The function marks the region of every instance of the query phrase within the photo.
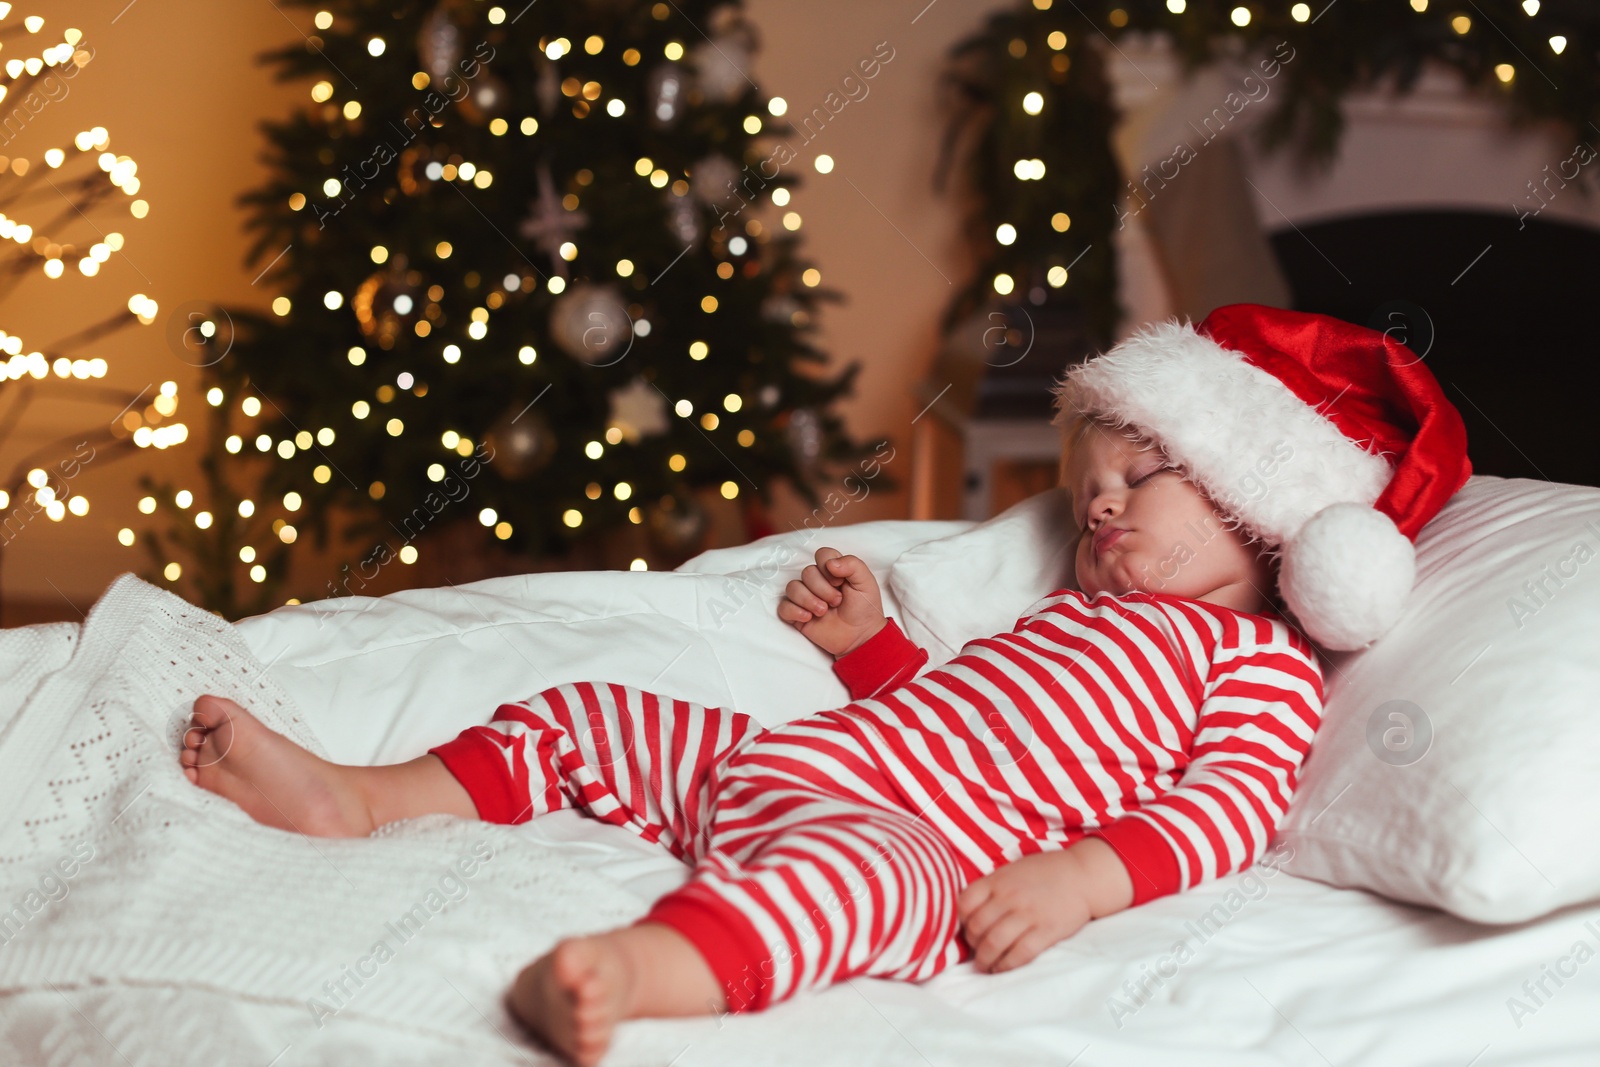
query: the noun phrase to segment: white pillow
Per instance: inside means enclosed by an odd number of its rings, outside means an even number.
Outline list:
[[[966,530],[915,546],[897,559],[887,581],[901,608],[900,624],[908,637],[929,651],[931,668],[955,656],[967,641],[1009,632],[1026,608],[1059,588],[1076,588],[1074,544],[1077,531],[1065,489],[1051,488],[1020,502],[994,517]]]
[[[1283,870],[1340,886],[1363,888],[1486,923],[1519,923],[1568,904],[1600,898],[1600,557],[1600,488],[1474,475],[1417,537],[1417,582],[1396,628],[1364,650],[1327,657],[1325,714],[1279,836],[1294,848]]]

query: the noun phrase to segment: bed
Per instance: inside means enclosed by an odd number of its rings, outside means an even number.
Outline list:
[[[173,746],[194,694],[224,691],[336,761],[376,763],[402,760],[487,717],[495,705],[564,681],[603,678],[746,711],[768,725],[848,702],[825,657],[774,616],[783,587],[823,544],[861,555],[881,578],[887,608],[939,665],[972,637],[1003,631],[1032,600],[1071,581],[1061,500],[1052,490],[984,523],[883,521],[787,533],[700,555],[673,572],[558,572],[291,606],[229,625],[126,573],[104,593],[87,620],[0,631],[0,909],[0,1024],[0,1064],[500,1064],[557,1062],[515,1028],[498,996],[517,968],[561,937],[630,921],[689,873],[659,847],[568,810],[513,828],[431,816],[356,842],[311,841],[259,826],[181,778]],[[1023,968],[991,976],[962,965],[920,985],[858,978],[752,1016],[626,1022],[605,1064],[1016,1064],[1020,1065],[1583,1064],[1600,1058],[1600,874],[1591,858],[1597,801],[1578,775],[1595,764],[1593,700],[1600,565],[1559,550],[1582,536],[1600,546],[1600,490],[1476,476],[1419,540],[1418,594],[1403,633],[1327,663],[1330,704],[1302,786],[1269,859],[1248,871],[1099,920]],[[1504,775],[1486,772],[1479,720],[1522,692],[1540,721]],[[1430,709],[1428,759],[1371,746],[1374,692]],[[1505,618],[1462,609],[1464,595],[1498,606],[1542,559],[1559,578],[1511,637]],[[1436,683],[1408,641],[1419,633],[1441,651]],[[1495,635],[1462,672],[1481,634],[1437,631],[1439,617]],[[471,849],[494,856],[473,876],[451,874]],[[1561,816],[1512,810],[1509,791],[1533,807],[1561,798]],[[1451,820],[1473,818],[1440,782],[1445,780],[1494,832]],[[393,959],[362,951],[383,939]]]

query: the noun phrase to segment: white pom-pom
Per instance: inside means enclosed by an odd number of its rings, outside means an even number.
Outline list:
[[[1330,505],[1313,516],[1285,546],[1279,570],[1279,588],[1288,607],[1311,639],[1329,651],[1361,649],[1388,631],[1398,619],[1415,580],[1415,548],[1386,514],[1361,504],[1348,502]]]

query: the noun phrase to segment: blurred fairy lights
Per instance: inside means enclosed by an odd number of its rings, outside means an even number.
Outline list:
[[[68,147],[48,147],[36,159],[0,155],[0,283],[1,298],[26,279],[42,276],[47,282],[94,277],[124,248],[125,237],[119,228],[91,225],[92,239],[75,240],[71,232],[96,209],[119,196],[132,220],[148,215],[148,202],[137,198],[141,185],[134,159],[111,152],[107,128],[98,126],[78,132]],[[0,478],[0,506],[8,523],[19,524],[26,518],[17,511],[27,502],[53,522],[89,513],[90,501],[71,481],[90,459],[148,448],[165,449],[188,439],[187,427],[174,419],[178,409],[177,382],[161,382],[154,399],[95,385],[92,398],[119,405],[121,413],[102,429],[76,432],[18,459]],[[38,388],[107,378],[108,360],[79,351],[128,326],[153,324],[160,309],[155,299],[136,292],[115,312],[50,345],[31,349],[19,333],[0,327],[0,395],[7,403],[7,419],[0,433],[2,445]],[[29,51],[45,27],[44,18],[30,15],[16,24],[11,4],[0,2],[0,101],[23,99],[40,79],[73,75],[93,58],[79,30],[71,28],[34,55],[4,55],[16,49]],[[63,442],[82,437],[72,460],[58,459]],[[131,530],[118,537],[131,544]]]

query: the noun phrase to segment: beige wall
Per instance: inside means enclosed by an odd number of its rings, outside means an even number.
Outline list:
[[[53,43],[66,25],[80,28],[96,53],[64,98],[48,105],[3,154],[35,157],[94,124],[109,128],[112,151],[134,157],[152,213],[137,223],[118,210],[91,219],[100,230],[120,229],[129,240],[96,279],[28,280],[0,308],[0,325],[37,348],[119,308],[133,292],[144,292],[161,303],[162,320],[109,338],[93,351],[112,363],[105,384],[133,392],[171,378],[187,391],[198,373],[167,351],[164,314],[190,300],[264,303],[273,295],[250,287],[256,271],[242,264],[247,243],[235,197],[263,179],[257,120],[281,116],[303,98],[304,87],[276,85],[253,58],[308,28],[309,12],[265,3],[207,3],[200,0],[23,0],[7,21],[42,14]],[[797,112],[816,107],[854,65],[885,41],[895,51],[862,100],[850,103],[808,146],[792,140],[805,165],[805,183],[793,202],[825,284],[845,292],[849,302],[825,308],[822,343],[841,360],[863,359],[858,394],[842,408],[852,432],[864,439],[888,435],[898,451],[889,469],[906,485],[910,477],[910,423],[921,407],[909,390],[931,361],[938,315],[963,276],[950,206],[934,197],[930,183],[941,128],[936,106],[936,78],[945,49],[1002,4],[984,0],[889,3],[751,0],[748,8],[764,39],[751,75],[771,94],[784,96]],[[117,573],[143,564],[141,551],[117,545],[115,531],[137,519],[135,473],[157,461],[177,475],[189,469],[181,455],[144,453],[115,463],[102,452],[73,483],[92,503],[88,516],[33,520],[3,552],[3,596],[87,607]],[[21,432],[0,453],[7,468],[27,445],[110,420],[120,402],[37,401]],[[838,514],[838,523],[907,516],[907,493],[874,492]],[[783,529],[808,515],[803,500],[783,493],[777,522]],[[815,153],[828,152],[838,164],[826,177],[809,168]],[[0,61],[17,54],[28,39],[6,38]],[[197,394],[179,411],[200,426]],[[70,237],[97,239],[81,225]]]

